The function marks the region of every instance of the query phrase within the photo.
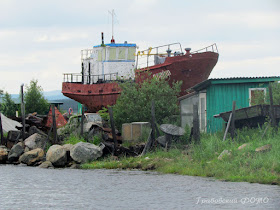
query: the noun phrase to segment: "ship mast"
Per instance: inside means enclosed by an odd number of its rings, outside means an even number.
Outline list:
[[[111,43],[115,43],[114,36],[114,16],[116,15],[114,11],[114,8],[112,11],[108,11],[110,15],[111,13],[112,17],[112,36]]]

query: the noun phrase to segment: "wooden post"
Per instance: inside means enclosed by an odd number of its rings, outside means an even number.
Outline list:
[[[276,127],[276,119],[274,111],[273,102],[273,98],[272,87],[273,86],[269,85],[269,89],[270,105],[270,114],[271,124],[274,129],[278,129]]]
[[[155,128],[157,136],[158,138],[160,135],[159,129],[156,123],[155,121]]]
[[[1,111],[0,114],[0,136],[1,138],[0,145],[4,145],[4,138],[2,124],[1,115]]]
[[[145,146],[140,156],[142,156],[146,154],[146,153],[150,148],[152,143],[151,136],[152,130],[151,130],[148,137],[147,142],[145,145]]]
[[[235,133],[235,111],[236,101],[233,101],[232,108],[232,116],[231,123],[229,124],[231,124],[230,128],[232,128],[230,130],[231,138],[234,139]]]
[[[200,139],[200,134],[199,121],[198,110],[198,106],[199,105],[195,104],[193,106],[193,136],[195,141],[198,142]]]
[[[229,118],[226,129],[224,134],[223,141],[225,141],[227,135],[231,122],[232,117],[232,113],[231,112]]]
[[[25,129],[26,131],[25,122],[25,108],[24,99],[24,95],[23,88],[24,84],[22,84],[21,87],[21,105],[22,121],[22,127],[23,125],[22,132],[22,138],[24,142],[25,139]]]
[[[148,150],[149,152],[149,150],[155,143],[155,132],[156,128],[159,129],[156,126],[155,111],[155,107],[154,100],[152,100],[151,109],[151,117],[152,117],[151,121],[151,125],[152,129],[151,130],[148,138],[144,148],[141,154],[141,156],[145,155]]]
[[[110,121],[112,132],[114,143],[114,152],[113,150],[114,155],[116,155],[117,141],[115,130],[113,115],[113,112],[112,107],[108,107],[108,109],[110,117]]]
[[[261,138],[262,140],[265,135],[267,130],[271,123],[271,118],[269,122],[267,125]]]
[[[151,123],[152,131],[151,135],[152,145],[152,147],[155,141],[155,125],[156,127],[155,122],[156,122],[155,117],[155,105],[154,100],[152,100],[151,109],[151,118],[152,116]]]
[[[53,104],[51,105],[52,109],[52,112],[53,126],[52,125],[53,129],[54,141],[54,143],[57,143],[57,131],[56,124],[55,109],[55,105]]]
[[[84,132],[83,134],[84,128],[84,106],[82,103],[82,110],[81,123],[81,136],[83,136]]]

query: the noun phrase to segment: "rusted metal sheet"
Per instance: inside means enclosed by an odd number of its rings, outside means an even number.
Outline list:
[[[206,52],[204,53],[199,53],[191,55],[178,56],[174,57],[170,57],[166,58],[165,64],[169,64],[167,65],[160,64],[152,67],[136,70],[135,74],[136,78],[135,79],[137,83],[141,83],[151,75],[151,77],[155,77],[167,79],[170,85],[175,81],[183,81],[181,88],[180,97],[186,94],[186,90],[207,79],[212,71],[218,60],[218,54],[213,52]]]
[[[68,83],[63,83],[62,92],[64,95],[79,102],[83,104],[87,107],[89,112],[95,112],[109,105],[114,105],[121,91],[121,90],[117,82],[113,83],[91,84]]]
[[[62,126],[66,125],[67,122],[63,116],[55,106],[55,112],[56,126],[57,128],[64,127]],[[45,126],[49,128],[53,127],[52,126],[53,121],[52,118],[52,108],[51,106],[48,114],[47,121]]]

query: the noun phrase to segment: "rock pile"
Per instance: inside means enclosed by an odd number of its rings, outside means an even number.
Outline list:
[[[48,150],[46,154],[45,153],[47,142],[47,136],[43,135],[39,133],[35,133],[30,136],[23,142],[19,142],[12,147],[10,151],[4,146],[0,146],[0,164],[10,163],[13,164],[17,164],[21,163],[30,166],[38,166],[42,168],[66,167],[77,168],[79,164],[89,162],[95,160],[103,155],[103,148],[89,143],[80,142],[74,145],[68,144],[62,146],[60,145],[52,145]]]

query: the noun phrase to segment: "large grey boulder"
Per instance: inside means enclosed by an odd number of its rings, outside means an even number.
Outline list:
[[[64,148],[60,145],[52,145],[49,149],[46,155],[46,160],[51,162],[53,166],[60,167],[61,167],[65,166],[67,162],[67,158],[66,149]]]
[[[30,166],[31,166],[38,162],[43,160],[44,158],[44,153],[43,149],[39,148],[36,148],[36,149],[29,151],[20,156],[19,160],[21,164],[22,163],[26,164]]]
[[[4,146],[0,146],[0,163],[6,163],[6,161],[8,157],[8,149]]]
[[[24,143],[22,142],[18,142],[20,143],[15,144],[11,149],[8,156],[8,161],[12,163],[13,162],[17,161],[19,158],[24,152]]]
[[[70,151],[70,155],[73,160],[78,163],[84,163],[89,162],[95,160],[100,157],[101,157],[103,153],[103,149],[98,146],[89,143],[79,142],[73,146]]]
[[[38,148],[44,149],[45,146],[47,141],[47,137],[38,133],[36,133],[27,138],[24,142],[26,147],[27,147],[31,150]]]
[[[270,150],[271,150],[272,146],[271,144],[266,144],[268,145],[265,145],[261,147],[256,148],[255,151],[256,152],[266,152]]]
[[[159,136],[156,140],[162,147],[166,147],[166,136]]]
[[[17,130],[10,130],[8,133],[8,137],[7,135],[8,140],[14,142],[20,139],[21,137],[22,139],[22,132]]]
[[[227,150],[225,150],[219,155],[218,160],[222,160],[223,158],[227,156],[231,156],[231,152]]]
[[[73,147],[75,145],[69,144],[65,144],[61,146],[65,149],[65,150],[70,152],[70,151]]]

